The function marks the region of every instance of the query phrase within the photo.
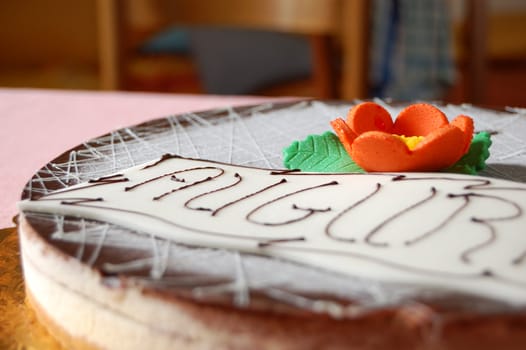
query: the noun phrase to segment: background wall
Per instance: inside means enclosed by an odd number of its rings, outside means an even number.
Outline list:
[[[82,89],[99,89],[97,57],[97,13],[95,0],[22,0],[1,0],[0,5],[0,86],[11,87],[32,87]],[[526,25],[526,0],[489,0],[490,11],[488,33],[488,46],[490,62],[490,79],[487,104],[498,104],[526,105]],[[177,85],[180,92],[199,92],[195,68],[192,64],[182,63],[169,59],[160,64],[141,63],[137,68],[143,75],[154,74],[160,76],[164,73],[160,67],[165,63],[169,70],[181,69],[182,84]],[[450,0],[456,24],[461,23],[465,13],[462,1]],[[455,102],[462,101],[462,79],[449,98]],[[461,53],[464,44],[458,24],[456,47]],[[156,90],[158,86],[154,85],[142,87],[148,90]],[[142,19],[135,19],[138,23]]]
[[[0,86],[26,86],[68,88],[98,88],[97,69],[97,43],[96,0],[50,0],[46,1],[36,0],[1,0],[0,5]]]

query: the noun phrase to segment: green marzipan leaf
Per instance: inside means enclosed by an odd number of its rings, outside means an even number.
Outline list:
[[[307,172],[341,173],[350,172],[365,172],[350,157],[347,153],[336,135],[329,131],[321,135],[309,135],[305,140],[299,141],[295,141],[288,147],[284,149],[284,164],[287,169],[296,169]],[[489,156],[489,148],[491,144],[491,138],[489,133],[485,132],[480,132],[474,136],[468,152],[456,163],[443,171],[448,172],[471,174],[474,175],[485,168],[485,162]]]
[[[354,172],[364,172],[350,157],[347,153],[336,135],[329,131],[321,135],[309,135],[305,140],[293,142],[290,146],[284,149],[284,165],[289,169],[297,169],[307,172],[326,172],[331,173]]]
[[[485,132],[478,132],[473,138],[468,152],[456,163],[443,171],[447,172],[462,173],[476,175],[480,171],[484,169],[486,165],[485,163],[489,156],[489,148],[492,142],[490,133]]]

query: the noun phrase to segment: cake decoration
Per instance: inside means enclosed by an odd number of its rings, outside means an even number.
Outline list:
[[[444,113],[432,105],[424,103],[413,104],[402,110],[394,122],[386,109],[374,102],[363,102],[350,109],[346,121],[340,118],[331,121],[331,125],[336,133],[337,138],[330,132],[319,135],[310,135],[303,141],[294,143],[284,150],[284,163],[287,168],[305,171],[328,172],[402,172],[442,171],[475,174],[485,167],[485,160],[489,157],[490,135],[486,132],[480,132],[473,137],[474,127],[472,118],[461,114],[450,122]]]
[[[526,276],[524,272],[526,245],[524,230],[526,223],[526,185],[502,180],[454,174],[312,174],[245,167],[168,155],[156,161],[46,195],[38,199],[20,202],[21,210],[70,215],[109,222],[184,244],[229,249],[284,258],[345,274],[394,283],[407,283],[425,289],[449,290],[497,299],[503,302],[526,304]]]
[[[249,348],[276,349],[343,348],[408,349],[525,348],[526,267],[524,133],[526,122],[523,111],[496,112],[467,105],[447,105],[440,109],[450,118],[460,114],[472,115],[479,130],[488,130],[494,138],[491,158],[481,177],[446,173],[362,173],[334,132],[326,132],[331,119],[348,111],[350,104],[308,100],[285,105],[275,104],[220,109],[166,117],[118,130],[86,142],[60,155],[34,174],[24,190],[18,225],[27,301],[44,324],[68,348],[75,348],[70,340],[98,348],[157,349]],[[468,172],[483,168],[490,140],[489,134],[475,134],[468,152],[446,172]],[[282,170],[282,146],[312,135],[295,144],[297,165]],[[376,99],[393,117],[402,107]],[[420,137],[403,139],[418,145]],[[306,173],[311,167],[325,173]]]

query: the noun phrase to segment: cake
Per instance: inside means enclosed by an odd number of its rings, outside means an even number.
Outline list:
[[[349,109],[349,105],[310,101],[292,105],[247,107],[171,117],[111,133],[86,143],[51,162],[31,179],[22,197],[19,229],[28,301],[53,334],[69,348],[134,349],[194,348],[199,349],[309,349],[332,348],[388,349],[523,348],[526,343],[526,235],[526,191],[524,168],[506,164],[511,158],[489,159],[486,173],[471,175],[438,172],[418,173],[309,173],[284,169],[276,164],[281,158],[276,149],[312,133],[321,133],[338,111]],[[526,123],[519,113],[501,113],[465,106],[447,106],[474,116],[475,126],[500,127],[495,137],[495,155],[499,155],[499,137],[514,135]],[[294,126],[302,125],[288,135],[280,124]],[[507,169],[508,179],[495,176],[498,169]],[[511,118],[515,123],[512,131],[504,126]],[[396,111],[401,108],[383,103],[386,109]],[[266,125],[265,133],[255,133]]]

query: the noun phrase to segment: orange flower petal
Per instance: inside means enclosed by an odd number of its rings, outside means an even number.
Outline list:
[[[392,133],[407,136],[426,136],[433,131],[441,127],[449,124],[448,120],[444,113],[432,105],[424,103],[417,103],[409,106],[402,110],[395,121]]]
[[[395,172],[402,171],[407,171],[411,169],[411,152],[403,141],[391,134],[377,131],[370,131],[358,136],[354,141],[352,148],[351,157],[360,167],[369,172],[380,172],[391,171]]]
[[[450,124],[455,126],[459,128],[464,134],[464,140],[463,153],[466,153],[469,149],[473,137],[474,129],[474,123],[472,118],[468,116],[462,115],[458,115]]]
[[[465,135],[461,129],[453,125],[447,125],[433,131],[423,140],[417,145],[413,151],[414,171],[438,171],[452,165],[460,159],[465,152],[463,150],[465,139]]]
[[[473,135],[473,120],[469,117],[461,115],[449,123],[444,113],[431,105],[422,103],[409,106],[402,111],[393,125],[388,112],[378,104],[366,101],[352,108],[348,115],[347,122],[339,118],[330,123],[347,151],[355,162],[365,170],[371,172],[435,171],[441,170],[452,165],[460,159],[469,148]],[[415,136],[424,136],[423,140],[418,143],[414,149],[410,150],[399,135],[410,137]]]
[[[351,147],[353,142],[357,136],[350,128],[342,118],[338,118],[330,122],[333,129],[336,133],[340,141],[344,147],[348,154],[351,154]]]
[[[347,116],[347,122],[351,129],[358,135],[368,131],[382,131],[391,133],[393,126],[392,118],[387,110],[377,103],[371,102],[363,102],[353,107],[349,112]]]

